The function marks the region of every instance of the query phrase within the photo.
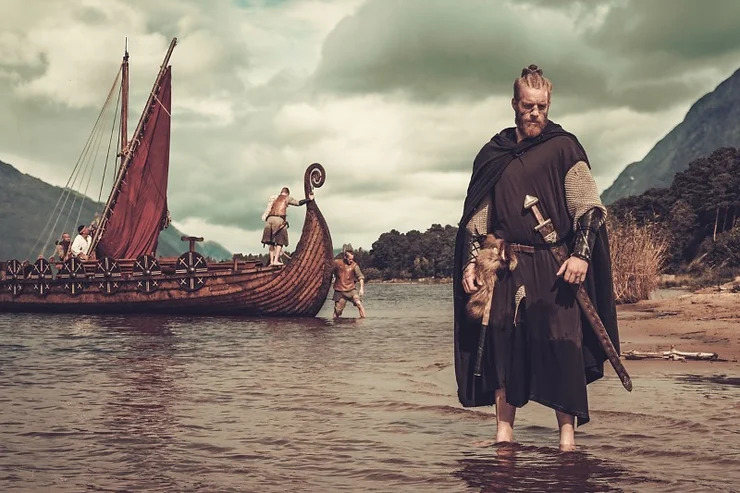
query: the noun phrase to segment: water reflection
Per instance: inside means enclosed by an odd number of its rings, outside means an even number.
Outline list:
[[[458,460],[460,468],[452,475],[465,481],[470,487],[482,492],[537,492],[541,491],[578,492],[600,492],[623,491],[613,484],[625,476],[625,471],[617,466],[579,451],[564,453],[552,448],[525,446],[517,444],[500,444],[488,448],[484,453]]]
[[[108,380],[107,400],[101,408],[101,423],[105,434],[110,434],[110,440],[106,439],[112,459],[118,464],[120,477],[138,482],[129,486],[163,487],[176,485],[176,480],[170,477],[163,450],[172,446],[179,426],[176,407],[182,401],[184,392],[181,383],[188,379],[187,372],[177,362],[177,338],[173,333],[170,320],[162,317],[105,317],[96,321],[100,331],[108,338],[115,341],[116,353],[101,367]]]
[[[526,444],[554,446],[546,448],[517,445],[472,450],[469,442],[482,437],[481,425],[494,426],[489,413],[461,409],[455,395],[449,286],[374,286],[368,287],[368,319],[345,318],[334,322],[330,299],[316,319],[217,317],[169,317],[0,314],[0,491],[260,491],[393,491],[397,493],[442,491],[729,491],[739,482],[737,366],[721,364],[694,365],[689,376],[680,364],[639,371],[639,392],[624,394],[616,376],[609,375],[589,389],[594,420],[578,435],[579,451],[564,455],[557,450],[551,410],[535,406],[522,413],[517,436]]]

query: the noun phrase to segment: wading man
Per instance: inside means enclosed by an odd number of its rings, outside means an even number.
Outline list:
[[[358,308],[360,318],[365,318],[366,314],[360,298],[364,295],[364,276],[361,271],[359,266],[354,260],[354,253],[350,250],[345,250],[341,259],[335,259],[333,273],[335,278],[333,299],[335,303],[333,318],[340,318],[348,300]],[[359,282],[360,286],[359,293],[356,288],[356,282]]]
[[[562,451],[574,449],[574,426],[588,422],[587,384],[602,377],[605,355],[575,299],[575,285],[584,285],[617,351],[619,343],[605,220],[606,210],[599,198],[586,153],[574,135],[548,119],[553,85],[536,65],[529,65],[515,81],[512,105],[515,115],[515,127],[504,129],[485,144],[475,159],[455,247],[454,295],[455,311],[455,364],[459,401],[466,407],[495,404],[497,419],[496,442],[512,442],[515,411],[531,400],[555,409]],[[488,233],[503,239],[517,256],[517,268],[499,275],[495,288],[485,337],[480,377],[474,374],[482,322],[470,320],[465,309],[470,294],[478,290],[483,281],[476,273],[476,262],[482,240]],[[539,222],[524,205],[526,195],[538,197],[540,209],[552,222],[559,236],[569,249],[570,256],[562,265],[556,261],[543,238],[535,229]]]

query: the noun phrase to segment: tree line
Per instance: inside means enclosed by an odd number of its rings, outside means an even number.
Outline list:
[[[693,160],[686,170],[676,174],[670,187],[661,189],[653,188],[640,195],[620,199],[609,207],[610,214],[618,221],[631,219],[641,226],[656,226],[661,230],[668,245],[667,273],[677,273],[705,268],[740,269],[740,148],[725,147],[717,149],[711,155]]]
[[[411,279],[432,278],[436,279],[452,277],[454,249],[454,243],[458,228],[450,225],[434,224],[424,232],[413,230],[403,233],[393,229],[389,232],[382,233],[377,240],[373,243],[370,252],[360,248],[355,250],[355,259],[368,280]]]
[[[719,148],[710,155],[692,161],[686,170],[677,174],[669,188],[648,190],[640,195],[623,198],[608,206],[610,231],[614,234],[643,235],[650,240],[665,243],[666,259],[659,268],[668,273],[677,273],[708,268],[736,270],[740,268],[740,148]],[[452,278],[454,247],[458,226],[434,224],[424,232],[413,230],[403,233],[394,229],[379,236],[369,251],[361,248],[355,250],[355,258],[368,280],[439,278]],[[248,255],[241,258],[252,260],[263,260],[267,255]],[[620,245],[638,244],[627,242],[614,242]],[[630,230],[633,224],[639,229]]]
[[[710,155],[692,161],[686,170],[677,174],[669,188],[649,190],[640,195],[623,198],[607,207],[614,233],[621,233],[618,226],[635,224],[639,228],[650,228],[650,238],[657,238],[666,245],[666,257],[663,272],[677,273],[708,268],[737,272],[740,267],[740,148],[719,148]],[[413,230],[403,234],[394,229],[381,235],[368,252],[358,248],[354,256],[369,279],[399,279],[444,278],[452,276],[454,246],[457,226],[434,224],[424,232]]]

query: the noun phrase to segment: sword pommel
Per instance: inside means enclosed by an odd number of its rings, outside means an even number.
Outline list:
[[[524,204],[524,208],[528,210],[539,203],[539,199],[537,197],[529,195],[526,195],[525,198]]]
[[[532,212],[538,222],[536,229],[538,231],[543,227],[551,223],[550,219],[545,220],[538,206],[539,200],[536,196],[526,195],[524,203],[524,209]]]

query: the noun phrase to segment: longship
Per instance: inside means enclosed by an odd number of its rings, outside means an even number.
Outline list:
[[[107,313],[159,313],[205,315],[233,315],[314,317],[326,300],[330,286],[333,251],[330,231],[315,199],[306,202],[305,217],[299,241],[286,264],[277,266],[263,265],[262,260],[246,260],[235,255],[231,261],[211,261],[197,251],[196,243],[203,241],[202,237],[182,236],[183,253],[177,257],[157,256],[157,245],[160,231],[170,223],[167,205],[167,186],[169,171],[172,83],[170,57],[177,42],[176,37],[170,44],[134,133],[129,140],[126,122],[128,118],[128,48],[125,53],[115,85],[120,81],[120,117],[119,148],[113,185],[91,241],[88,260],[72,257],[60,262],[51,262],[41,254],[33,263],[12,259],[0,262],[0,312]],[[306,198],[325,183],[326,175],[322,165],[314,162],[304,171],[304,191]]]

